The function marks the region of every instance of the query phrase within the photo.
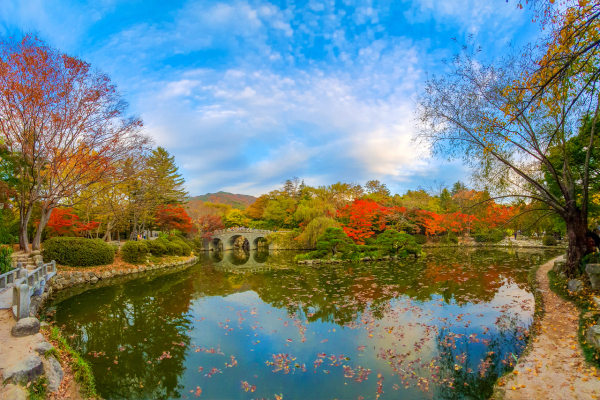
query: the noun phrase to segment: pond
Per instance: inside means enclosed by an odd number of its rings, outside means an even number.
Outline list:
[[[558,251],[519,250],[429,249],[426,258],[313,267],[294,264],[294,252],[258,253],[206,253],[198,264],[185,269],[118,280],[111,284],[82,286],[61,291],[49,306],[50,313],[72,345],[91,363],[99,393],[105,399],[180,398],[223,399],[434,399],[489,398],[497,376],[505,372],[524,347],[534,312],[534,300],[528,284],[528,270],[562,253]]]

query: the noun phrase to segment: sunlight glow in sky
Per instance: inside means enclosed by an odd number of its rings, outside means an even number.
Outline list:
[[[499,56],[509,43],[520,45],[535,40],[540,28],[531,22],[531,12],[517,9],[515,0],[425,0],[368,1],[356,0],[318,1],[256,1],[52,0],[1,0],[0,5],[0,35],[34,32],[53,46],[85,60],[109,74],[129,103],[131,113],[140,115],[156,144],[164,147],[175,156],[191,196],[220,190],[255,195],[280,187],[282,181],[297,175],[311,185],[323,185],[341,181],[362,183],[375,178],[387,184],[394,194],[444,181],[448,186],[457,180],[467,180],[467,173],[460,163],[422,157],[423,152],[412,140],[415,132],[414,101],[427,75],[443,71],[442,59],[448,59],[460,49],[452,37],[463,43],[470,34],[487,55]]]

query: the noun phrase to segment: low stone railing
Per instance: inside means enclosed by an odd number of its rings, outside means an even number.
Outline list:
[[[41,294],[44,290],[46,284],[56,273],[56,264],[54,260],[46,264],[40,262],[37,268],[30,271],[22,267],[20,263],[17,265],[17,269],[9,272],[0,276],[0,284],[4,283],[1,288],[7,289],[12,282],[13,287],[12,306],[13,316],[18,320],[22,318],[26,318],[30,316],[31,297],[35,294]]]
[[[229,233],[235,232],[244,233],[256,233],[269,234],[273,232],[274,231],[267,230],[248,228],[243,228],[239,227],[241,228],[232,228],[213,231],[212,234],[215,235]]]

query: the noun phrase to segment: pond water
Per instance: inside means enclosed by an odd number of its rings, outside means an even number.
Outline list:
[[[295,265],[294,252],[206,254],[199,264],[177,271],[156,273],[103,286],[82,286],[62,291],[50,305],[49,311],[72,345],[91,363],[99,392],[103,398],[151,399],[174,398],[226,399],[358,399],[435,399],[488,398],[498,375],[503,373],[522,351],[534,311],[534,301],[527,282],[530,268],[562,253],[558,251],[522,250],[521,251],[445,249],[430,250],[425,258],[314,267]]]

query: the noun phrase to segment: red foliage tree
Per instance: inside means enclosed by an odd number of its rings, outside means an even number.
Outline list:
[[[222,219],[220,215],[202,215],[198,220],[198,224],[203,237],[208,239],[212,237],[212,233],[217,230],[224,229],[225,227],[223,223]]]
[[[46,225],[48,230],[49,236],[53,236],[76,235],[84,233],[88,235],[94,230],[95,230],[100,226],[100,222],[92,221],[86,223],[79,221],[79,217],[75,214],[71,208],[56,208],[52,213]]]
[[[183,207],[172,205],[163,205],[158,207],[155,216],[157,225],[164,231],[170,231],[174,229],[187,233],[193,228],[192,220]]]
[[[364,244],[366,238],[372,237],[375,231],[385,231],[386,217],[389,211],[386,207],[382,206],[371,200],[356,200],[338,211],[338,217],[346,234],[357,244]]]

